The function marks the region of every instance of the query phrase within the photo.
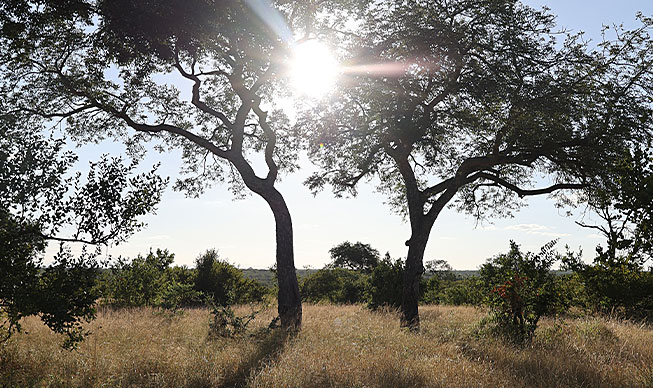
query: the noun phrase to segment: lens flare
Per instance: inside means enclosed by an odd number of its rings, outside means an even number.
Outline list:
[[[311,40],[295,45],[293,49],[293,56],[290,68],[290,75],[294,89],[300,93],[315,98],[319,98],[331,90],[334,86],[339,73],[339,67],[337,62],[328,47],[324,44],[314,40]]]

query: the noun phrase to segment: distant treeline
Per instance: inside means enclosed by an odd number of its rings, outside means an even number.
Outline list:
[[[276,286],[276,278],[273,272],[269,269],[262,269],[249,268],[240,270],[246,278],[258,281],[268,287],[272,287]],[[462,279],[470,277],[475,277],[479,276],[479,270],[451,270],[450,273],[458,279]],[[316,273],[319,269],[308,268],[306,269],[297,269],[296,272],[299,280]],[[424,277],[428,278],[434,275],[430,272],[424,274]],[[554,271],[554,273],[567,273],[569,272],[558,271]]]

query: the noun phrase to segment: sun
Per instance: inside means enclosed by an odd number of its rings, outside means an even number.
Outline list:
[[[330,91],[334,86],[339,73],[339,68],[338,63],[332,53],[326,45],[316,40],[311,40],[295,45],[290,65],[290,75],[293,88],[300,94],[315,98],[321,97]]]

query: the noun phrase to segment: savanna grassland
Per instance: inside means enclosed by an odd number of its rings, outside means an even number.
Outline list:
[[[393,312],[372,312],[361,306],[305,305],[303,330],[295,336],[286,335],[278,329],[270,330],[266,327],[274,315],[274,308],[265,310],[250,324],[246,333],[234,338],[215,337],[209,334],[209,312],[205,309],[188,309],[178,317],[145,308],[115,310],[103,309],[88,327],[92,334],[73,352],[60,349],[61,337],[53,333],[34,317],[23,320],[25,333],[16,334],[0,352],[0,386],[7,387],[493,387],[653,387],[653,329],[639,324],[603,318],[572,318],[544,321],[537,329],[534,340],[526,346],[515,346],[483,332],[479,323],[486,315],[485,311],[470,307],[426,306],[421,309],[422,329],[418,335],[399,329],[397,314]],[[236,309],[239,314],[249,313],[250,307],[241,306]]]

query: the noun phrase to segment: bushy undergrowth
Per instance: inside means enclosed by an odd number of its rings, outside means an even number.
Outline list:
[[[150,252],[145,256],[140,255],[130,261],[119,259],[106,271],[100,276],[97,285],[101,298],[100,303],[118,307],[156,307],[172,310],[188,307],[204,305],[207,301],[220,306],[258,302],[262,301],[268,291],[266,287],[257,281],[245,278],[240,270],[226,261],[220,260],[216,251],[210,250],[198,257],[195,270],[182,266],[171,267],[175,256],[166,250],[158,250],[154,252]]]
[[[579,255],[567,254],[563,263],[569,268],[573,270],[577,279],[582,285],[584,293],[582,301],[585,307],[599,312],[614,314],[631,319],[643,319],[653,322],[653,268],[646,269],[644,263],[637,259],[626,255],[618,256],[611,256],[608,252],[598,248],[593,264],[586,264],[581,261]]]
[[[399,259],[392,259],[387,253],[384,258],[379,260],[374,266],[363,271],[336,267],[331,264],[302,279],[300,283],[300,292],[304,301],[312,303],[328,302],[334,304],[344,304],[363,303],[373,310],[383,307],[397,308],[401,306],[403,281],[403,261]],[[458,278],[449,269],[442,271],[430,271],[420,282],[421,302],[427,304],[474,305],[480,305],[484,299],[482,285],[478,277]]]

